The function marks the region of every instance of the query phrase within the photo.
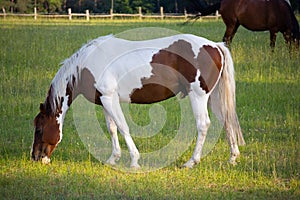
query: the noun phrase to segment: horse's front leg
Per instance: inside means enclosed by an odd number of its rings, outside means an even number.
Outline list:
[[[191,103],[195,118],[197,127],[198,135],[195,148],[194,147],[194,152],[190,160],[183,165],[184,167],[191,168],[196,164],[200,162],[200,159],[204,143],[206,138],[207,132],[208,129],[210,125],[210,121],[207,108],[208,96],[209,95],[200,95],[193,92],[192,91],[189,95]]]
[[[116,165],[116,161],[117,161],[120,159],[121,155],[121,150],[118,138],[117,131],[117,127],[114,121],[110,116],[106,110],[107,109],[103,109],[105,116],[107,127],[111,136],[112,144],[112,154],[108,160],[106,162],[111,165]]]
[[[101,99],[102,104],[108,115],[112,118],[115,123],[121,134],[124,138],[130,153],[131,159],[131,165],[129,165],[133,168],[140,168],[138,161],[140,157],[140,155],[138,149],[137,149],[129,132],[129,128],[127,124],[123,113],[120,105],[119,98],[117,93],[113,93],[115,94],[104,95],[100,97]]]
[[[235,20],[233,21],[229,20],[226,24],[226,30],[223,37],[223,42],[225,42],[226,46],[230,48],[231,43],[233,38],[236,33],[239,26],[240,26],[238,22]]]

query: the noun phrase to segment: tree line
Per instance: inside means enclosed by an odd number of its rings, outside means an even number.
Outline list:
[[[197,13],[198,11],[199,5],[203,7],[213,3],[220,2],[220,0],[0,0],[0,7],[7,12],[18,13],[32,13],[35,6],[40,13],[67,13],[68,8],[72,8],[72,12],[79,13],[85,12],[85,10],[89,10],[91,13],[95,13],[99,14],[104,13],[109,13],[112,8],[114,13],[138,13],[138,7],[141,7],[143,13],[157,13],[160,11],[160,7],[164,7],[164,12],[169,13],[183,13],[185,9],[188,13]],[[290,0],[294,10],[299,10],[300,6],[300,0]]]
[[[7,12],[18,13],[32,13],[35,6],[39,12],[46,13],[66,13],[68,8],[72,8],[72,12],[81,13],[88,9],[92,13],[109,13],[111,8],[116,13],[138,13],[138,7],[141,7],[143,13],[157,13],[160,11],[160,7],[164,7],[164,12],[175,13],[183,13],[185,9],[193,13],[194,9],[193,2],[189,1],[177,0],[0,0],[0,7]],[[206,3],[213,3],[219,0],[200,0]]]

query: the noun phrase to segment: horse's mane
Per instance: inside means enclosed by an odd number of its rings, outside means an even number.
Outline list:
[[[70,57],[65,60],[61,63],[61,67],[53,79],[45,102],[46,110],[51,110],[52,113],[55,113],[57,109],[61,107],[62,99],[66,94],[67,86],[73,89],[76,85],[80,78],[81,70],[85,67],[84,64],[85,60],[88,56],[88,54],[92,53],[97,47],[107,39],[115,37],[112,35],[106,35],[108,36],[103,36],[96,39],[92,40],[84,45],[76,52]]]

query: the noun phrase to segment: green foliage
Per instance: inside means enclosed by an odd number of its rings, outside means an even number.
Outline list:
[[[237,89],[237,106],[238,114],[247,145],[241,148],[241,157],[237,166],[228,165],[229,149],[223,133],[212,152],[202,159],[200,163],[191,170],[178,168],[192,155],[193,145],[177,161],[163,169],[149,173],[131,174],[112,169],[92,157],[82,143],[76,131],[72,116],[72,110],[67,114],[64,126],[64,137],[52,157],[52,163],[46,166],[39,163],[31,162],[29,157],[33,136],[33,119],[38,112],[39,104],[44,100],[51,81],[59,67],[59,63],[72,54],[86,42],[101,35],[116,34],[129,29],[141,27],[162,27],[203,36],[214,41],[220,41],[226,28],[222,21],[204,21],[182,26],[182,21],[118,21],[102,20],[89,22],[60,20],[24,20],[8,18],[0,21],[0,67],[1,73],[0,88],[0,199],[166,199],[299,199],[300,172],[300,106],[300,60],[299,53],[290,55],[282,37],[279,34],[274,54],[269,51],[269,34],[262,32],[250,32],[240,27],[233,41],[231,49],[236,71]],[[169,141],[176,124],[172,121],[167,124],[160,137],[155,137],[149,144],[134,137],[137,145],[143,150],[155,149]],[[146,107],[133,107],[132,117],[137,123],[144,124],[149,120]],[[178,108],[174,105],[173,115],[177,116]],[[101,127],[106,123],[100,118]],[[173,101],[168,101],[170,108]],[[125,145],[122,151],[127,151]]]
[[[142,7],[143,5],[143,0],[132,0],[130,4],[133,10],[133,11],[137,13],[138,11],[138,7]]]
[[[3,7],[6,11],[10,11],[8,10],[15,5],[13,2],[6,0],[0,0],[0,8],[3,9]]]
[[[132,13],[132,9],[129,4],[129,0],[115,0],[114,12],[119,13]]]
[[[33,11],[29,9],[33,7],[30,6],[32,5],[30,0],[18,0],[16,4],[16,11],[22,13],[32,12]]]
[[[129,13],[138,12],[138,6],[142,7],[142,12],[147,13],[159,13],[161,6],[165,8],[165,12],[175,13],[176,12],[183,13],[184,9],[194,12],[196,10],[190,2],[191,1],[167,0],[112,0],[49,0],[35,0],[37,1],[21,0],[14,1],[6,0],[0,0],[0,7],[4,7],[8,11],[18,12],[22,13],[27,12],[33,12],[33,7],[37,5],[38,12],[50,13],[57,12],[62,12],[62,11],[66,13],[68,8],[71,8],[73,12],[77,13],[81,13],[88,9],[89,10],[94,13],[108,13],[112,6],[111,4],[113,1],[114,12],[121,13]],[[10,10],[11,6],[14,10]],[[36,2],[36,5],[33,3]]]
[[[144,13],[159,13],[160,9],[160,6],[164,7],[164,11],[168,13],[183,13],[185,9],[189,12],[194,13],[200,12],[199,11],[196,5],[206,6],[220,1],[218,0],[190,0],[186,1],[174,0],[113,0],[114,4],[114,11],[120,13],[137,13],[139,5]],[[80,13],[85,12],[87,9],[94,13],[109,13],[111,6],[111,0],[36,0],[36,5],[39,12],[46,12],[50,13],[57,12],[62,12],[62,11],[66,13],[68,8],[72,8],[73,12]],[[32,13],[35,1],[27,0],[18,0],[14,1],[8,0],[0,0],[0,8],[5,8],[7,12],[11,11],[13,12],[28,13]],[[293,10],[300,12],[300,5],[299,0],[290,0]]]
[[[57,12],[61,12],[62,10],[62,0],[49,0],[49,12],[52,13]]]

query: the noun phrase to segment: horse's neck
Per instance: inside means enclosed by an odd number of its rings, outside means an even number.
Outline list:
[[[65,116],[68,110],[70,105],[72,102],[72,96],[69,94],[72,94],[72,90],[68,89],[66,89],[64,94],[61,90],[57,90],[59,89],[54,87],[58,85],[55,85],[51,84],[47,97],[44,104],[46,108],[46,112],[50,115],[56,117],[56,120],[59,127],[60,133],[60,138],[59,142],[61,141],[62,137],[62,129]]]
[[[48,96],[50,96],[50,102],[52,99],[52,107],[53,111],[58,111],[63,113],[64,115],[66,111],[67,111],[71,104],[74,98],[78,95],[73,93],[76,88],[76,84],[78,77],[78,71],[79,71],[78,67],[74,67],[76,59],[75,59],[73,55],[71,58],[66,60],[63,65],[57,73],[52,81]]]
[[[45,102],[47,106],[49,111],[56,116],[60,116],[61,115],[64,117],[74,98],[74,93],[73,95],[74,87],[69,82],[65,82],[65,84],[62,84],[52,83],[49,90],[48,95]]]

